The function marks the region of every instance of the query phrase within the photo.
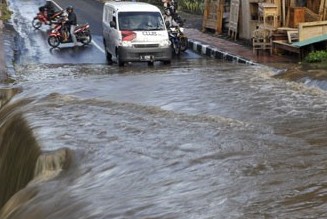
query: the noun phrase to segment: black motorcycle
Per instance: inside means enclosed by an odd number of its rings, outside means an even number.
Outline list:
[[[180,53],[186,51],[188,47],[188,38],[184,35],[183,31],[184,29],[178,26],[173,26],[175,27],[170,26],[168,29],[169,38],[171,42],[172,50],[175,55],[180,55]]]

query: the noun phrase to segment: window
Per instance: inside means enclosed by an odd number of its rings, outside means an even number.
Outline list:
[[[119,28],[121,30],[164,30],[164,23],[160,12],[119,12],[118,16]]]
[[[251,20],[258,20],[258,3],[250,3],[250,12]]]

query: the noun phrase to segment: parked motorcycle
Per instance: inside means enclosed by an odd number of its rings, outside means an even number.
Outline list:
[[[34,17],[32,21],[32,25],[35,29],[39,29],[42,25],[50,25],[58,20],[59,18],[64,12],[65,11],[59,11],[54,13],[49,19],[48,15],[48,11],[46,10],[38,12],[36,16]]]
[[[54,27],[49,34],[48,39],[48,43],[51,47],[55,48],[59,46],[62,43],[73,43],[71,35],[68,30],[63,30],[66,28],[62,25],[65,25],[63,21],[59,20],[55,25]],[[76,37],[77,42],[81,42],[84,45],[88,45],[92,40],[92,38],[89,27],[89,24],[84,24],[82,25],[77,25],[74,31],[74,33]]]
[[[169,27],[168,30],[169,38],[171,42],[172,50],[175,55],[180,55],[180,53],[186,51],[188,47],[188,39],[184,34],[184,29],[181,27],[175,26],[173,27]]]

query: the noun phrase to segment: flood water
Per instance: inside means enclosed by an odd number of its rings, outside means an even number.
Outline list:
[[[189,59],[174,63],[170,66],[155,66],[151,68],[142,65],[130,66],[121,69],[116,66],[96,65],[25,65],[16,67],[15,84],[1,88],[2,100],[1,118],[0,173],[0,219],[45,219],[156,218],[160,219],[177,218],[189,219],[222,218],[327,218],[327,164],[326,160],[327,134],[326,126],[327,96],[325,90],[310,85],[277,78],[275,70],[265,67],[221,62],[217,60]]]

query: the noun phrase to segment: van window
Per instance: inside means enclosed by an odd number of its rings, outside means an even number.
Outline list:
[[[122,30],[132,30],[136,31],[145,30],[165,30],[164,23],[160,12],[119,12],[118,15],[119,25],[119,29]]]

